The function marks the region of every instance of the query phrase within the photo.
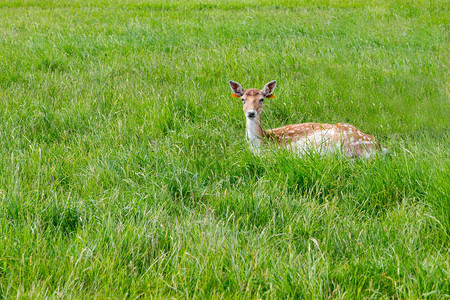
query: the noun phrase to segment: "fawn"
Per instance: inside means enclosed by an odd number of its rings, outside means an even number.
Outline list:
[[[231,96],[241,98],[246,119],[246,130],[249,145],[253,153],[259,153],[261,148],[261,144],[273,143],[279,147],[285,147],[300,154],[311,152],[315,152],[321,154],[333,153],[339,151],[345,155],[352,158],[363,157],[369,157],[381,150],[384,152],[388,151],[372,136],[365,134],[353,125],[344,123],[332,124],[307,123],[295,124],[273,129],[263,130],[261,126],[261,115],[265,98],[274,98],[273,93],[277,81],[272,81],[266,84],[262,90],[256,89],[244,89],[238,82],[230,81],[229,83],[233,93]]]

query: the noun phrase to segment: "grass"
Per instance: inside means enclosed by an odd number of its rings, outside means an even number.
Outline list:
[[[450,6],[448,1],[224,1],[59,1],[13,1],[0,1],[0,295],[4,298],[139,298],[450,298],[450,186],[449,99],[450,93],[449,42]],[[251,155],[244,138],[244,118],[239,100],[231,98],[227,80],[236,80],[246,87],[261,87],[273,78],[279,82],[273,99],[265,105],[263,120],[266,128],[301,122],[348,122],[375,136],[391,150],[388,156],[353,161],[340,156],[299,158],[290,153],[270,152],[258,157]]]

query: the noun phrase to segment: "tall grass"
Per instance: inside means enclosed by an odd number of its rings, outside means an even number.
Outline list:
[[[0,1],[0,295],[4,298],[22,297],[177,298],[440,298],[450,297],[450,223],[449,94],[449,6],[447,1],[232,1],[65,1]],[[270,80],[277,79],[276,98],[265,104],[263,121],[266,128],[301,122],[348,122],[377,137],[390,151],[388,155],[368,160],[352,160],[338,156],[300,158],[290,153],[268,151],[259,157],[251,155],[244,138],[244,118],[239,101],[231,98],[227,81],[238,80],[243,86],[261,88]]]

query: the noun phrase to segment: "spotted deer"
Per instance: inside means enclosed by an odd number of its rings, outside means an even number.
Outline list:
[[[240,98],[243,104],[243,108],[246,119],[246,130],[249,146],[254,153],[259,153],[262,145],[272,143],[280,147],[285,147],[298,153],[303,154],[313,152],[321,154],[333,153],[339,151],[345,155],[352,158],[363,157],[369,157],[373,155],[378,151],[386,152],[387,149],[382,147],[380,143],[372,136],[362,132],[353,125],[344,123],[332,124],[307,123],[295,124],[273,129],[263,130],[261,126],[261,115],[263,108],[263,103],[266,98],[274,98],[273,93],[276,85],[276,81],[272,81],[266,84],[262,90],[256,89],[244,89],[238,82],[230,81],[229,83],[233,92],[232,96]]]

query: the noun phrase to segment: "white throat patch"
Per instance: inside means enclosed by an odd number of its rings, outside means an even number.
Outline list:
[[[248,141],[250,147],[253,153],[259,153],[260,149],[261,142],[261,138],[258,134],[258,130],[259,124],[257,123],[261,122],[256,118],[246,118],[246,129]]]

